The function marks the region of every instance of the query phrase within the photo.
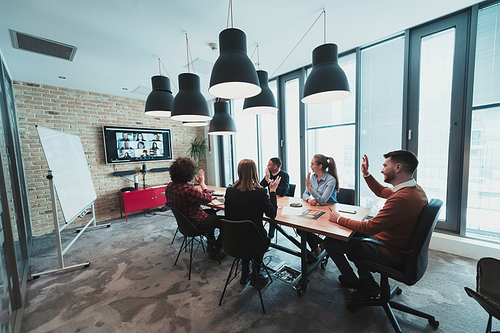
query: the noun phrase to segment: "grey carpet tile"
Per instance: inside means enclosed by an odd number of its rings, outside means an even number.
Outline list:
[[[330,259],[325,269],[316,269],[309,277],[310,281],[305,296],[299,298],[290,284],[277,278],[262,291],[266,314],[262,312],[257,290],[249,285],[241,286],[236,278],[228,287],[222,305],[218,304],[232,261],[228,256],[221,264],[208,260],[208,256],[199,249],[193,261],[192,276],[188,281],[189,253],[181,253],[177,266],[173,265],[182,241],[180,236],[171,244],[176,225],[172,212],[159,212],[155,214],[137,214],[129,216],[128,223],[124,218],[113,221],[111,227],[87,230],[64,256],[65,266],[91,261],[90,268],[81,268],[43,275],[36,279],[28,281],[25,312],[21,332],[265,332],[393,332],[392,327],[382,308],[359,308],[354,314],[348,311],[345,304],[350,292],[337,283],[338,270]],[[440,322],[439,332],[481,332],[485,330],[488,317],[485,311],[464,293],[464,286],[475,288],[476,261],[445,253],[430,250],[429,266],[422,280],[412,287],[400,285],[403,291],[397,300],[434,315]],[[56,268],[58,264],[53,235],[45,235],[34,239],[30,274]],[[427,320],[395,311],[403,332],[434,332]],[[274,267],[283,263],[299,270],[299,258],[270,248],[264,260]],[[69,243],[74,235],[74,230],[63,231],[63,244]],[[290,244],[281,234],[278,239],[279,244]]]

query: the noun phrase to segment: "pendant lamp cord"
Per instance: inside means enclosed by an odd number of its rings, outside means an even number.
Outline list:
[[[161,68],[162,66],[168,76],[168,77],[172,77],[171,76],[168,71],[165,67],[163,63],[159,57],[158,59],[158,63],[160,76],[161,74],[162,76],[161,72]],[[171,82],[175,87],[178,91],[178,88],[173,80],[172,82],[171,80]],[[161,67],[160,66],[161,64]]]
[[[324,23],[325,21],[324,28],[324,40],[326,44],[326,12],[327,11],[323,10],[311,26],[302,37],[290,52],[278,67],[273,73],[270,77],[273,78],[276,73],[279,69],[285,62],[290,56],[302,41],[320,18],[323,14],[324,16]]]
[[[192,62],[192,57],[189,45],[188,36],[186,32],[185,35],[186,41],[187,59],[188,73],[190,73],[190,63],[194,74],[194,64]],[[190,60],[191,58],[191,62]]]
[[[232,0],[229,0],[228,13],[227,24],[227,28],[229,28],[229,19],[231,22],[231,28],[233,28],[233,17],[232,4]]]
[[[257,43],[252,54],[250,57],[250,59],[252,59],[256,51],[257,53],[257,63],[254,64],[257,65],[257,69],[261,70],[260,69],[260,57],[259,46]]]

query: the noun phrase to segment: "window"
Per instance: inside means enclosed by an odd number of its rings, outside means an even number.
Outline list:
[[[361,86],[360,129],[360,149],[358,158],[361,164],[363,154],[368,156],[370,164],[369,171],[383,185],[383,177],[380,172],[384,159],[383,155],[389,151],[401,149],[402,137],[402,125],[404,54],[404,37],[397,37],[389,41],[361,50]],[[360,183],[360,205],[371,208],[370,215],[376,215],[386,201],[375,196],[361,178]]]
[[[500,3],[479,10],[478,16],[477,39],[475,65],[474,88],[469,169],[468,199],[466,223],[466,235],[500,240],[500,185],[500,134],[498,130],[500,126],[500,19]]]

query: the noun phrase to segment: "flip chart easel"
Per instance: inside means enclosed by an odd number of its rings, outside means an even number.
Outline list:
[[[38,273],[32,274],[32,278],[37,278],[41,275],[63,270],[90,266],[89,260],[80,264],[69,266],[64,265],[64,255],[74,243],[92,223],[96,228],[96,222],[94,210],[94,202],[96,199],[96,195],[91,176],[80,139],[78,136],[38,126],[37,129],[50,170],[47,176],[49,183],[51,198],[54,227],[54,231],[56,238],[56,246],[58,257],[59,268]],[[81,229],[70,243],[63,250],[60,233],[77,218],[85,216],[89,208],[92,208],[92,217],[88,223]],[[58,198],[65,221],[64,225],[60,228],[57,208],[56,193]],[[101,225],[108,227],[111,224]]]

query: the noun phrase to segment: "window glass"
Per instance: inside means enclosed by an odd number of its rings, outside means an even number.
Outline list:
[[[242,112],[244,99],[233,100],[234,111],[233,115],[237,130],[237,134],[234,135],[235,153],[235,159],[234,163],[235,171],[235,175],[237,175],[237,164],[243,159],[251,159],[258,165],[257,135],[257,121],[256,115],[248,114]]]
[[[451,100],[453,65],[455,42],[455,27],[421,38],[421,44],[419,114],[418,156],[420,162],[417,172],[418,182],[425,190],[428,198],[440,198],[444,203],[440,213],[440,220],[445,220],[446,214],[446,199],[448,180],[448,173]]]
[[[270,158],[275,157],[279,157],[278,128],[278,113],[273,113],[271,114],[265,114],[257,116],[259,120],[260,154],[260,166],[259,173],[263,178],[263,173],[265,169]],[[269,86],[275,97],[275,101],[277,98],[277,84],[275,80],[269,82]]]
[[[361,95],[360,120],[360,144],[359,159],[361,164],[363,154],[367,154],[370,164],[369,172],[383,185],[383,177],[380,172],[384,159],[383,155],[389,151],[401,149],[402,135],[402,110],[404,55],[404,37],[399,37],[378,45],[361,50]],[[360,186],[360,206],[372,208],[370,215],[376,215],[386,200],[376,197],[361,177]]]
[[[478,14],[477,38],[475,64],[474,91],[473,102],[474,106],[500,102],[500,2],[494,5],[481,9]]]
[[[286,134],[287,162],[287,171],[290,177],[290,183],[297,184],[296,193],[301,193],[301,189],[300,180],[302,176],[300,173],[300,142],[299,109],[299,79],[297,78],[285,82],[285,108],[286,112],[285,114]]]

